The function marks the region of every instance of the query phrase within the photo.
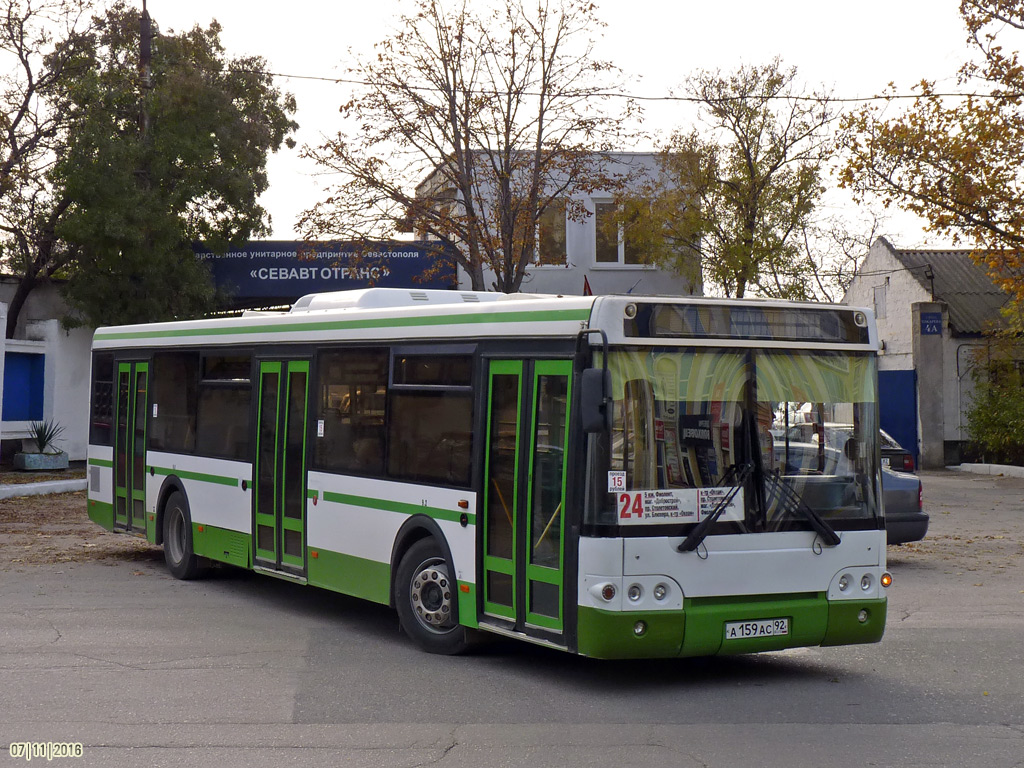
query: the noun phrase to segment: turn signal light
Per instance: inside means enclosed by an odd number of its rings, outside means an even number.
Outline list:
[[[891,573],[885,572],[880,576],[880,582],[882,586],[886,588],[890,586],[892,582],[892,578]]]

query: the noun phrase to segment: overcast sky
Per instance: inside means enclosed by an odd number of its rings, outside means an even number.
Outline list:
[[[838,97],[863,97],[879,93],[892,81],[905,91],[922,78],[951,82],[967,51],[956,0],[863,0],[853,3],[806,0],[598,0],[599,14],[607,23],[599,53],[617,64],[629,76],[630,90],[640,95],[665,95],[698,68],[732,70],[741,63],[760,64],[777,55],[799,69],[799,79],[811,86],[825,84]],[[272,71],[293,75],[340,76],[351,61],[347,51],[367,53],[394,28],[399,10],[412,8],[412,0],[389,0],[326,2],[319,0],[291,0],[271,5],[233,0],[148,0],[148,10],[164,31],[178,31],[216,18],[223,27],[222,40],[231,55],[258,54],[266,58]],[[270,161],[270,188],[262,200],[273,219],[275,239],[295,239],[298,214],[322,197],[323,184],[310,162],[298,159],[298,148],[282,151]],[[279,77],[280,86],[298,97],[298,145],[318,143],[322,135],[334,135],[341,127],[337,108],[349,93],[345,85]],[[646,106],[645,128],[664,131],[689,126],[693,118],[687,107],[672,103]],[[892,217],[886,230],[899,247],[933,244],[910,216]],[[833,199],[832,207],[848,205]]]

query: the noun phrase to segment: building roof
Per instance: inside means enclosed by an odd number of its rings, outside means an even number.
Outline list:
[[[1000,310],[1009,300],[1009,295],[995,284],[984,270],[970,258],[971,250],[904,250],[891,248],[895,258],[902,263],[926,291],[930,292],[934,300],[947,303],[949,324],[954,332],[966,334],[980,333],[1005,324]]]

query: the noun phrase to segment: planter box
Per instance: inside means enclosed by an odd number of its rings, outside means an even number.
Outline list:
[[[20,470],[35,471],[49,471],[69,468],[67,452],[62,452],[55,454],[33,453],[15,453],[14,458],[14,467]]]

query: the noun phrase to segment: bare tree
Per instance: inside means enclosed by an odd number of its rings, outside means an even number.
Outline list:
[[[485,8],[465,1],[449,10],[441,0],[416,0],[416,13],[401,18],[400,31],[377,45],[375,58],[360,61],[351,73],[366,85],[341,107],[342,118],[353,128],[303,153],[338,178],[325,199],[304,214],[301,225],[308,236],[354,239],[390,236],[400,231],[416,231],[448,247],[478,290],[485,289],[485,269],[493,272],[495,290],[516,292],[535,255],[536,230],[543,212],[567,195],[614,187],[622,181],[605,171],[604,154],[620,145],[634,108],[630,102],[616,103],[614,113],[604,110],[617,68],[594,58],[592,31],[603,26],[588,0],[514,1]]]
[[[67,248],[59,241],[54,228],[70,203],[54,191],[47,177],[57,158],[56,148],[74,117],[71,111],[52,109],[49,102],[70,81],[79,76],[87,65],[83,55],[93,23],[90,17],[92,0],[4,0],[0,8],[0,127],[0,262],[22,278],[9,307],[6,336],[13,337],[22,305],[33,288],[51,278],[66,262]]]

